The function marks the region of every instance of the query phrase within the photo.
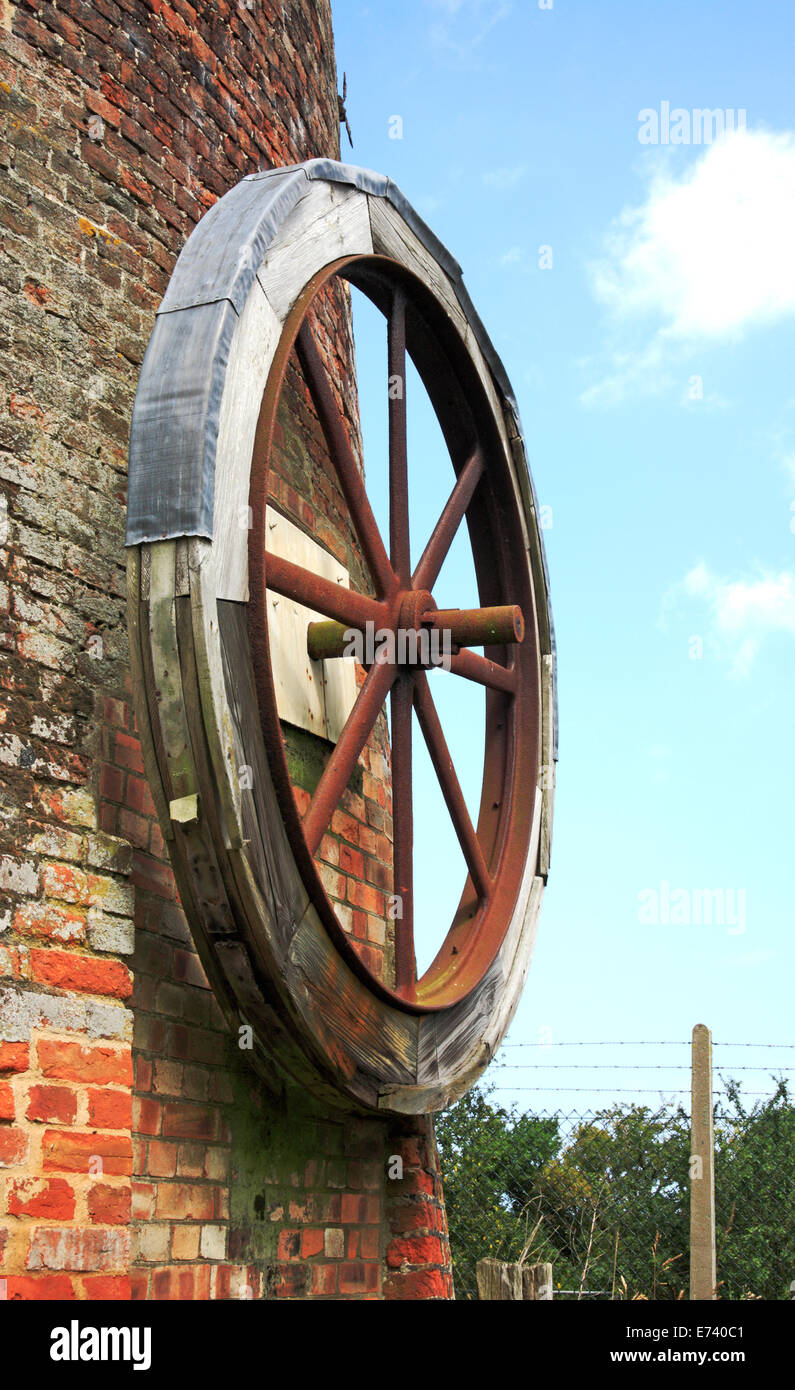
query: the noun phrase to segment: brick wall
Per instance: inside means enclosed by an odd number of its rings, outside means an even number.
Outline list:
[[[124,512],[128,426],[140,362],[175,257],[199,216],[246,172],[338,150],[336,84],[328,0],[201,0],[22,0],[0,4],[0,257],[2,390],[0,400],[0,1296],[16,1298],[450,1297],[451,1289],[443,1207],[431,1127],[425,1122],[356,1121],[321,1106],[275,1076],[271,1091],[252,1075],[229,1036],[193,949],[144,777],[132,713],[124,616]],[[393,952],[383,898],[390,888],[391,832],[386,729],[381,725],[362,756],[360,784],[351,790],[318,856],[347,930],[372,968],[390,976]],[[285,397],[271,499],[361,577],[361,561],[305,390],[293,371]],[[321,350],[341,381],[351,355],[347,304],[338,292],[324,301],[315,325]],[[297,798],[311,792],[311,760],[298,756],[292,740]],[[342,400],[358,448],[355,393]]]

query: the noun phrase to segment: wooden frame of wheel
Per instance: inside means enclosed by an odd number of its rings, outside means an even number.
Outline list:
[[[137,713],[147,773],[192,935],[212,987],[233,1029],[252,1028],[252,1060],[271,1085],[279,1070],[338,1105],[399,1114],[439,1110],[468,1090],[494,1055],[514,1014],[529,967],[549,858],[555,748],[554,649],[540,527],[516,413],[483,348],[484,334],[454,272],[395,200],[336,171],[330,179],[315,170],[304,192],[277,222],[264,255],[254,265],[228,341],[203,368],[222,384],[215,434],[209,430],[213,496],[212,537],[186,534],[136,542],[129,549],[129,628]],[[287,833],[275,786],[273,759],[263,735],[249,636],[249,533],[238,521],[249,508],[251,468],[261,404],[285,324],[313,280],[335,262],[378,257],[419,281],[438,306],[476,373],[520,521],[533,612],[524,613],[538,654],[538,785],[527,786],[532,812],[515,898],[495,954],[476,985],[463,998],[432,1009],[406,1007],[374,986],[319,913]],[[184,316],[186,350],[168,355],[174,398],[185,399],[179,376],[196,371],[194,329],[218,301],[182,294],[178,263],[170,313]],[[156,420],[134,418],[131,457],[145,457]],[[234,240],[214,249],[205,234],[204,255],[241,260]],[[142,369],[142,381],[164,367],[156,351]],[[241,788],[239,769],[251,768],[251,788]]]

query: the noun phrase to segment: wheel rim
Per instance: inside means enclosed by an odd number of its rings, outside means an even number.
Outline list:
[[[399,263],[382,256],[352,256],[331,263],[308,283],[286,320],[263,397],[251,471],[251,507],[249,628],[259,706],[276,792],[295,859],[316,910],[347,961],[373,991],[405,1010],[424,1012],[451,1008],[477,987],[502,944],[513,911],[531,840],[540,751],[540,658],[533,589],[527,559],[519,501],[486,396],[465,346],[432,293]],[[276,700],[268,635],[266,588],[355,628],[373,621],[375,630],[419,629],[431,610],[433,588],[455,534],[466,520],[482,609],[518,605],[528,622],[520,645],[485,644],[482,658],[464,647],[451,660],[452,677],[473,680],[486,687],[484,776],[477,824],[472,824],[443,734],[425,669],[419,664],[373,663],[303,820],[295,805]],[[390,532],[387,546],[378,529],[307,318],[316,297],[336,274],[361,289],[386,317],[389,377],[405,379],[406,356],[412,359],[439,421],[456,474],[456,484],[415,569],[410,573],[405,391],[389,398]],[[277,410],[290,354],[295,346],[375,590],[374,596],[340,589],[267,552],[266,503]],[[386,699],[392,704],[393,892],[403,904],[395,923],[396,982],[392,989],[367,969],[343,929],[321,881],[313,856]],[[412,710],[416,713],[469,873],[451,926],[430,966],[417,981],[413,935]]]

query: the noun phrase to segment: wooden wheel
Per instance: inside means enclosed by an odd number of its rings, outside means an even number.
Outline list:
[[[501,366],[462,288],[459,269],[389,182],[326,160],[244,180],[199,223],[177,264],[143,364],[133,420],[128,521],[131,637],[138,712],[148,772],[196,946],[229,1018],[254,1030],[258,1066],[272,1074],[273,1060],[304,1083],[349,1103],[407,1113],[441,1108],[473,1084],[505,1034],[526,975],[548,863],[554,748],[554,660],[542,542],[516,412]],[[389,392],[389,537],[381,536],[312,326],[312,305],[336,276],[367,294],[386,317],[390,381],[404,381],[408,354],[437,413],[453,466],[455,484],[413,573],[410,564],[405,391]],[[343,930],[319,876],[315,855],[376,719],[388,699],[391,709],[396,978],[386,983],[369,972]],[[280,393],[295,348],[371,580],[348,590],[269,549],[265,505]],[[267,594],[279,594],[322,615],[306,634],[311,657],[334,663],[355,635],[378,632],[381,644],[305,814],[298,816],[285,755],[269,640]],[[430,968],[417,980],[413,936],[411,770],[414,709],[464,855],[467,873],[459,908]],[[471,820],[436,711],[431,684],[464,679],[486,687],[485,773],[477,822]],[[481,604],[476,610],[437,610],[432,591],[453,536],[467,522]],[[451,639],[450,674],[428,676],[431,632]]]

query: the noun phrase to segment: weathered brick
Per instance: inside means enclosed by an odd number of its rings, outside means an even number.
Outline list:
[[[39,1269],[84,1271],[124,1269],[129,1261],[130,1237],[128,1231],[80,1230],[64,1228],[37,1228],[32,1238],[27,1263],[28,1270],[34,1271]]]
[[[52,1221],[71,1221],[75,1211],[75,1195],[72,1187],[68,1181],[59,1178],[37,1179],[30,1178],[14,1180],[8,1185],[7,1208],[9,1215],[45,1218]]]
[[[77,1109],[77,1098],[75,1092],[64,1086],[35,1085],[30,1088],[26,1113],[28,1120],[51,1123],[72,1124],[75,1120]]]
[[[37,1046],[39,1070],[45,1076],[78,1082],[91,1082],[101,1085],[109,1084],[128,1085],[132,1083],[132,1062],[129,1048],[113,1048],[99,1044],[88,1046],[69,1041],[40,1039]]]
[[[77,956],[54,950],[32,950],[31,955],[31,965],[33,977],[41,982],[63,989],[122,998],[128,998],[132,991],[132,979],[126,967],[119,963],[86,956]]]
[[[43,1150],[43,1166],[46,1171],[89,1173],[95,1176],[107,1175],[129,1175],[131,1171],[132,1149],[130,1137],[124,1135],[47,1130],[44,1135]]]
[[[27,1160],[29,1149],[29,1139],[26,1132],[17,1128],[0,1126],[0,1167],[9,1167],[18,1166]]]

